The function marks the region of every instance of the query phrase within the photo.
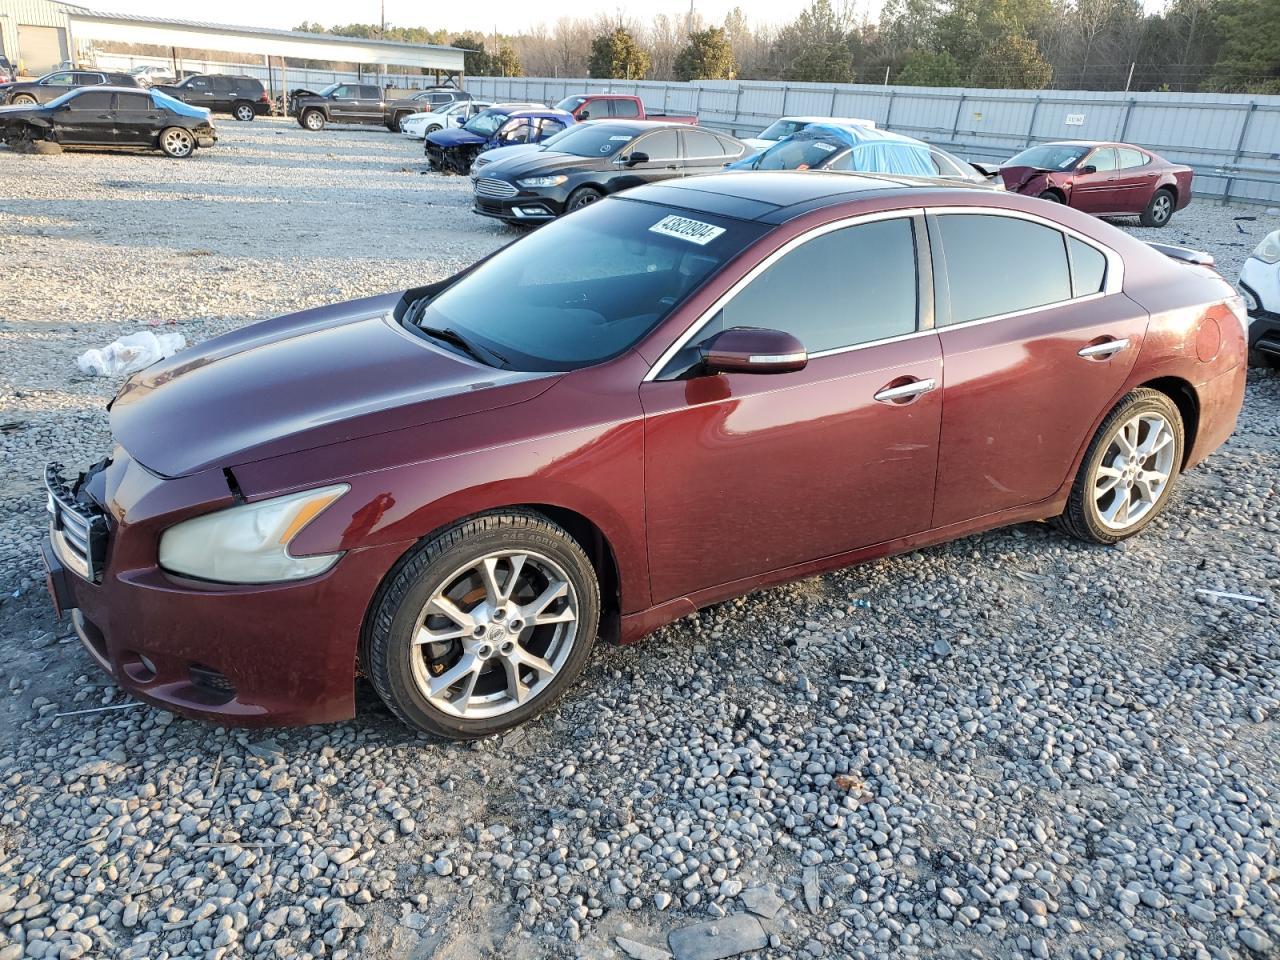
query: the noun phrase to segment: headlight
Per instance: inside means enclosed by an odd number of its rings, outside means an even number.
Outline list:
[[[339,484],[254,503],[239,505],[179,523],[162,533],[159,548],[160,566],[171,572],[208,580],[229,583],[268,583],[306,578],[325,572],[337,561],[341,553],[296,557],[289,554],[288,545],[315,517],[349,490],[349,484]]]
[[[559,185],[563,183],[568,179],[566,175],[555,175],[553,176],[544,176],[521,179],[516,181],[517,185],[524,188],[551,187]]]
[[[1273,264],[1280,261],[1280,230],[1272,232],[1265,237],[1254,250],[1251,256],[1269,264]]]

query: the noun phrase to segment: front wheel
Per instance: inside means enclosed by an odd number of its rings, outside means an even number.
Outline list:
[[[159,138],[160,149],[168,156],[172,158],[187,158],[195,151],[196,143],[192,134],[183,128],[171,127],[162,131]]]
[[[18,105],[27,106],[34,105],[38,102],[34,97],[24,94],[19,94],[14,97],[11,102],[14,105]]]
[[[319,110],[309,110],[302,115],[302,124],[304,128],[310,131],[315,132],[322,130],[326,121],[323,113]]]
[[[599,191],[591,187],[581,187],[571,194],[566,204],[566,212],[572,212],[595,203],[602,198],[603,194]]]
[[[1174,211],[1174,196],[1168,189],[1159,189],[1152,197],[1140,217],[1142,225],[1148,227],[1164,227],[1169,221]]]
[[[1037,198],[1058,204],[1064,203],[1064,199],[1062,195],[1053,190],[1046,190],[1039,193]]]
[[[256,115],[252,104],[246,103],[240,103],[235,105],[233,112],[234,119],[241,122],[248,122],[254,120]]]
[[[1138,533],[1165,508],[1183,462],[1184,426],[1178,408],[1168,396],[1154,389],[1142,388],[1129,393],[1103,421],[1084,458],[1063,514],[1057,520],[1059,526],[1071,535],[1086,542],[1113,544]]]
[[[443,128],[438,124],[431,124],[425,129],[424,133],[429,134],[437,132]]]
[[[506,730],[538,714],[555,702],[584,668],[597,631],[600,603],[597,576],[581,547],[564,529],[533,511],[513,511],[465,519],[419,546],[396,566],[380,590],[361,642],[361,664],[382,699],[402,722],[449,739],[475,739]]]

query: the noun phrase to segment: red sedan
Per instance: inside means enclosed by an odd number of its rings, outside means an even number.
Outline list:
[[[404,722],[452,738],[482,737],[521,722],[554,703],[583,668],[595,638],[630,641],[707,605],[765,586],[1011,524],[1049,519],[1080,540],[1109,545],[1139,532],[1167,507],[1181,471],[1200,463],[1231,434],[1243,399],[1246,348],[1243,305],[1229,284],[1185,250],[1163,254],[1100,220],[1017,195],[902,178],[787,172],[716,175],[640,187],[565,216],[458,275],[428,286],[278,318],[213,339],[132,377],[111,405],[111,455],[80,474],[47,469],[52,528],[44,550],[52,589],[90,654],[120,687],[152,703],[221,724],[311,723],[352,717],[357,666]]]
[[[1020,193],[1067,205],[1096,216],[1139,216],[1144,227],[1161,227],[1167,224],[1175,211],[1184,208],[1191,200],[1193,172],[1190,167],[1171,163],[1148,150],[1128,144],[1069,141],[1042,144],[1023,151],[1000,166],[1000,173],[1007,191]]]

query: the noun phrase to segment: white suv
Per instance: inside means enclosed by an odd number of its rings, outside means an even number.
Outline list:
[[[426,135],[439,130],[458,125],[459,119],[464,123],[477,113],[492,106],[492,102],[481,100],[464,100],[442,106],[433,111],[416,113],[404,118],[400,124],[401,131],[405,136],[418,140],[424,140]]]

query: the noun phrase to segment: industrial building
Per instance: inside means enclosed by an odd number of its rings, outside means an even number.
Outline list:
[[[465,51],[452,47],[339,36],[269,28],[236,26],[101,12],[52,0],[0,0],[0,52],[27,75],[37,76],[66,64],[120,69],[120,54],[101,49],[138,44],[163,52],[163,60],[171,61],[177,72],[184,72],[185,51],[197,51],[201,63],[209,64],[211,53],[234,54],[236,71],[269,79],[278,71],[282,87],[289,81],[285,73],[298,64],[328,63],[368,74],[406,73],[462,84]],[[142,56],[134,58],[140,64],[157,58]]]

